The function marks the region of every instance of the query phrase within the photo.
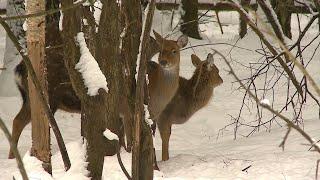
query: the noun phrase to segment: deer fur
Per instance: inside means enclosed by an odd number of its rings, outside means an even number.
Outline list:
[[[179,37],[177,41],[167,40],[162,37],[156,32],[154,30],[155,37],[160,49],[160,53],[158,59],[159,64],[153,62],[149,62],[148,72],[149,84],[148,89],[149,87],[149,92],[150,100],[148,106],[151,115],[151,119],[155,119],[163,111],[166,106],[174,96],[178,88],[179,84],[179,79],[180,57],[180,49],[186,46],[188,42],[187,36],[183,35]]]
[[[147,51],[147,58],[152,59],[150,58],[160,51],[159,61],[160,65],[154,62],[149,61],[149,64],[148,68],[153,68],[148,70],[149,80],[149,87],[150,101],[152,109],[149,111],[153,114],[159,114],[170,101],[177,90],[178,84],[179,70],[180,56],[179,49],[187,44],[187,36],[181,36],[177,41],[167,40],[163,38],[155,32],[156,40],[150,37],[149,47]],[[63,55],[49,49],[45,53],[55,53],[47,63],[48,77],[48,91],[50,108],[54,114],[59,109],[69,112],[81,113],[81,103],[73,89],[66,69],[63,60]],[[15,69],[16,83],[22,97],[23,102],[21,110],[13,120],[12,133],[13,140],[17,145],[20,135],[25,127],[31,120],[31,114],[30,109],[27,77],[28,79],[28,73],[26,67],[22,61]],[[132,132],[133,122],[128,122],[130,110],[126,97],[121,97],[119,110],[120,108],[119,116],[122,120],[127,137],[127,145],[130,146],[132,142]],[[49,35],[48,38],[49,42],[54,42],[58,44],[62,42],[60,36]],[[160,92],[160,88],[162,90],[169,88],[170,86],[170,90],[166,91],[168,94]],[[10,159],[14,157],[12,150],[10,148],[9,157]],[[157,101],[161,100],[161,105],[157,106]],[[176,51],[174,55],[170,54],[174,50]],[[124,141],[120,143],[124,146]],[[171,88],[172,85],[175,88]]]
[[[191,57],[193,64],[196,68],[192,77],[188,80],[182,77],[179,78],[179,87],[175,95],[168,105],[156,120],[161,137],[162,141],[162,160],[164,161],[169,159],[169,142],[171,131],[172,124],[182,124],[188,121],[192,115],[202,108],[207,105],[213,95],[214,88],[222,84],[223,82],[222,78],[220,77],[218,68],[213,64],[213,55],[210,53],[205,61],[201,61],[194,53]]]

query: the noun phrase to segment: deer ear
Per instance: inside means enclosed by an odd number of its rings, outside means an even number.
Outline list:
[[[195,67],[197,67],[201,62],[201,61],[198,56],[197,56],[194,54],[192,54],[191,57],[192,62]]]
[[[177,45],[181,48],[185,47],[187,45],[188,41],[188,37],[186,35],[182,35],[178,38],[177,43]]]
[[[207,56],[207,61],[212,64],[214,63],[213,54],[209,53]]]
[[[155,36],[155,38],[158,44],[162,44],[163,40],[162,36],[159,34],[154,30],[153,31],[153,32]]]

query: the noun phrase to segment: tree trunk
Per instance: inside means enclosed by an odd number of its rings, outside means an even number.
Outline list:
[[[243,38],[247,33],[247,24],[241,17],[240,15],[239,17],[240,21],[239,32],[240,37]],[[241,5],[243,6],[247,6],[249,5],[251,0],[241,0]]]
[[[182,5],[182,9],[184,10],[184,13],[181,14],[182,22],[181,27],[180,29],[182,33],[190,37],[197,39],[202,39],[199,33],[198,13],[198,0],[183,0],[181,1]]]
[[[88,96],[86,93],[86,89],[83,84],[82,78],[79,73],[74,68],[80,57],[79,54],[79,48],[76,44],[74,38],[81,29],[81,21],[82,13],[81,9],[73,9],[65,11],[63,21],[64,49],[65,63],[69,73],[72,85],[77,95],[81,101],[81,108],[82,112],[81,116],[82,126],[82,133],[87,145],[87,152],[88,170],[92,179],[101,179],[105,154],[106,155],[114,155],[118,150],[117,145],[106,139],[103,135],[103,133],[107,128],[118,135],[120,134],[120,125],[118,107],[120,92],[120,83],[121,71],[119,59],[120,55],[119,45],[120,33],[119,29],[120,25],[118,20],[119,14],[119,8],[116,1],[108,1],[104,0],[100,18],[99,28],[96,41],[95,52],[91,53],[96,55],[96,59],[102,72],[106,77],[108,83],[109,91],[107,94],[104,90],[99,90],[99,95],[93,96]],[[62,6],[67,7],[73,4],[73,0],[62,1]]]
[[[3,96],[15,96],[19,95],[19,93],[14,80],[14,70],[16,66],[20,61],[21,57],[17,51],[9,37],[7,35],[6,40],[6,44],[4,56],[3,61],[3,63],[0,62],[0,67],[5,67],[6,69],[1,72],[1,69],[0,72],[0,95]],[[18,15],[25,14],[24,0],[8,0],[7,3],[6,12],[6,16],[14,16]],[[25,47],[25,33],[22,27],[24,20],[20,19],[22,20],[15,20],[9,21],[7,22],[14,34],[19,40],[21,44]]]
[[[132,145],[132,136],[129,134],[132,134],[133,121],[134,117],[135,97],[135,93],[136,83],[135,79],[136,69],[136,64],[137,58],[139,51],[140,39],[142,26],[141,11],[141,6],[139,1],[133,0],[127,0],[123,2],[123,6],[124,14],[123,18],[124,26],[126,33],[122,40],[121,58],[123,61],[122,63],[124,82],[125,95],[128,102],[130,111],[129,124],[131,132],[125,132],[127,136],[127,146],[129,151],[131,151]]]
[[[38,103],[40,98],[37,96],[36,89],[30,77],[28,81],[29,91],[29,95],[31,111],[32,127],[32,142],[31,155],[36,157],[43,162],[43,168],[50,174],[52,170],[51,164],[50,141],[50,134],[49,121],[42,106]],[[27,24],[28,24],[27,39],[28,53],[31,60],[32,64],[39,79],[42,87],[45,92],[47,98],[48,98],[47,71],[47,63],[45,57],[45,26],[46,22],[44,17],[37,17],[35,18],[28,19]],[[45,10],[45,1],[29,0],[27,4],[27,13],[29,14]]]
[[[120,25],[119,18],[120,8],[116,2],[117,1],[103,0],[102,3],[103,5],[100,19],[99,28],[97,36],[97,48],[96,46],[97,61],[102,71],[105,75],[109,86],[109,92],[106,101],[107,107],[106,111],[108,112],[105,119],[106,127],[121,138],[121,127],[122,123],[119,117],[119,104],[122,90],[121,87],[122,79],[121,62],[119,61],[120,57]],[[106,149],[106,155],[113,155],[117,152],[117,148],[116,144],[112,143],[108,143]]]
[[[153,163],[154,158],[153,141],[150,127],[146,124],[144,116],[144,105],[143,107],[145,92],[144,91],[145,85],[147,65],[147,49],[150,37],[150,34],[155,6],[155,0],[151,0],[149,7],[148,12],[145,18],[145,28],[143,31],[141,45],[141,54],[140,59],[137,61],[140,62],[137,82],[135,106],[134,125],[134,138],[132,158],[132,180],[153,180]]]
[[[291,12],[290,12],[288,7],[293,6],[294,6],[294,1],[292,0],[283,0],[279,1],[275,1],[275,11],[277,15],[279,21],[281,25],[283,33],[289,38],[291,39],[292,38],[291,29]]]

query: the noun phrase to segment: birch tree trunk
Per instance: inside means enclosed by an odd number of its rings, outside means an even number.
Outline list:
[[[31,113],[32,125],[32,142],[31,155],[36,157],[43,162],[43,168],[50,174],[52,170],[51,164],[50,141],[50,134],[49,121],[47,116],[46,116],[42,106],[38,103],[40,98],[37,96],[36,89],[29,75],[28,82]],[[42,87],[45,92],[47,98],[48,98],[47,69],[47,63],[45,57],[45,23],[46,25],[45,17],[41,16],[42,17],[31,18],[27,20],[28,29],[27,32],[27,40],[28,54],[31,60],[32,65],[35,70],[37,76],[40,81]],[[36,12],[45,10],[45,0],[28,0],[26,9],[28,14],[34,13]]]
[[[0,67],[5,67],[6,69],[1,72],[1,69],[0,72],[0,96],[15,96],[19,95],[19,93],[14,80],[14,70],[17,64],[21,61],[21,57],[17,51],[9,37],[7,35],[6,40],[6,44],[4,56],[3,61],[3,63],[0,62]],[[7,16],[14,16],[18,15],[25,14],[24,0],[7,0],[6,15]],[[8,24],[11,29],[22,45],[25,45],[25,33],[22,27],[24,20],[14,20],[12,21],[8,21]]]

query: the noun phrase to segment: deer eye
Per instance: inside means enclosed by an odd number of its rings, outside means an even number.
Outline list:
[[[172,54],[174,54],[174,55],[178,52],[175,50],[176,49],[172,50]]]

